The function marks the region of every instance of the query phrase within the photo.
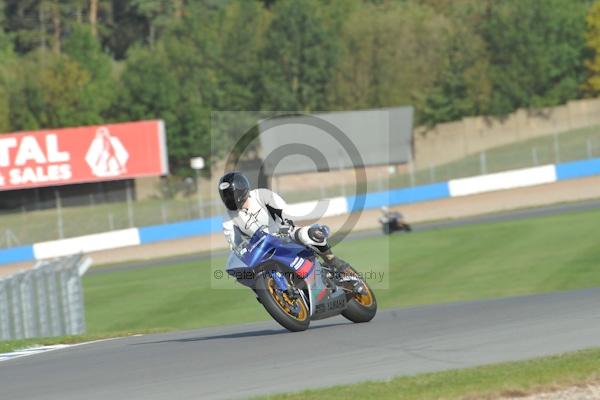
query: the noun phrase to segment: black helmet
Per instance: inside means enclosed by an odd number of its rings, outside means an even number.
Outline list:
[[[224,175],[219,182],[219,191],[221,198],[227,209],[234,211],[240,209],[247,199],[249,194],[250,186],[248,179],[240,172],[231,172]]]

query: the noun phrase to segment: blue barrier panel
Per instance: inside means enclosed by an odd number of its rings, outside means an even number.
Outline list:
[[[193,236],[204,235],[221,231],[222,227],[222,216],[217,216],[215,217],[195,220],[176,223],[139,228],[139,232],[141,244],[145,244],[165,240],[169,240]]]
[[[35,260],[33,250],[33,246],[29,245],[30,246],[23,246],[11,248],[0,250],[0,264],[6,264],[20,262],[31,261]]]
[[[450,197],[449,187],[447,182],[439,183],[408,188],[397,189],[389,191],[368,193],[363,195],[353,196],[347,198],[348,208],[351,212],[357,212],[363,209],[377,208],[382,206],[404,204]],[[364,205],[361,205],[364,201]]]
[[[600,159],[591,159],[589,160],[577,161],[559,164],[555,165],[556,169],[557,180],[564,180],[595,175],[600,174]]]

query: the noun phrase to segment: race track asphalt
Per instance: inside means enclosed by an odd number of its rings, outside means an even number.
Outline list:
[[[600,346],[600,288],[484,301],[383,310],[368,324],[352,324],[339,317],[314,323],[308,331],[288,334],[274,322],[267,322],[125,338],[93,343],[0,362],[0,398],[13,400],[122,399],[134,400],[243,398],[263,394],[290,391],[435,371],[523,359]]]

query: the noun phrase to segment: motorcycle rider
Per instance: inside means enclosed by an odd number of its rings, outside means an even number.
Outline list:
[[[286,211],[288,206],[280,196],[270,190],[262,188],[251,190],[248,179],[241,172],[229,172],[220,179],[218,189],[222,200],[227,210],[227,216],[224,220],[223,225],[224,234],[232,249],[238,246],[253,235],[259,229],[265,229],[272,234],[280,233],[282,229],[289,227],[288,233],[291,239],[305,245],[311,245],[317,249],[326,266],[331,268],[335,271],[341,271],[350,265],[334,255],[326,239],[328,228],[320,225],[315,225],[299,227],[295,227]]]

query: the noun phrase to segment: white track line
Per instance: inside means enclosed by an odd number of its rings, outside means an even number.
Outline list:
[[[0,353],[0,362],[6,361],[14,359],[33,355],[43,353],[50,351],[58,350],[73,347],[81,346],[89,344],[117,339],[119,338],[107,338],[93,341],[71,344],[63,344],[44,346],[39,346],[18,350],[13,352],[5,353]]]

